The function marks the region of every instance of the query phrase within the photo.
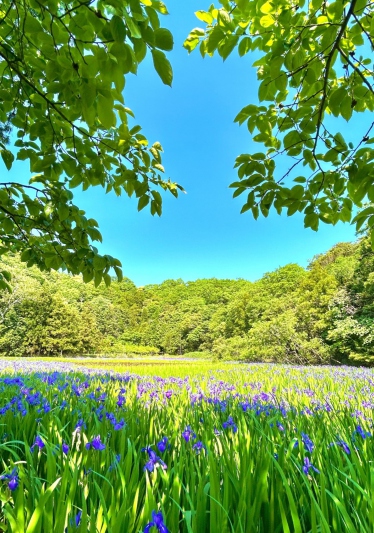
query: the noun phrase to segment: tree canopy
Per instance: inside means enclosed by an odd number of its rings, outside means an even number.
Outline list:
[[[5,180],[0,183],[0,254],[20,251],[22,261],[45,270],[64,269],[74,274],[82,273],[84,281],[110,284],[112,268],[121,279],[121,262],[108,255],[100,255],[93,242],[102,240],[97,223],[74,204],[71,188],[101,186],[104,191],[137,196],[139,210],[149,206],[152,215],[161,215],[162,201],[160,191],[167,191],[176,196],[183,187],[163,177],[160,142],[150,144],[138,125],[130,127],[128,117],[135,117],[124,98],[126,76],[136,73],[138,65],[148,53],[163,83],[172,85],[173,71],[165,53],[173,49],[173,36],[161,23],[160,18],[169,12],[160,0],[3,0],[0,10],[0,153],[8,170],[15,158],[29,161],[32,176],[28,184]],[[367,0],[304,1],[282,0],[220,0],[219,6],[195,13],[205,27],[193,29],[183,45],[190,52],[198,46],[203,57],[218,52],[224,60],[236,49],[241,57],[255,51],[259,85],[258,96],[260,103],[251,102],[239,112],[235,120],[240,124],[246,123],[253,140],[263,146],[263,151],[239,155],[235,163],[239,179],[232,184],[235,196],[246,195],[242,212],[251,211],[254,217],[267,216],[271,208],[288,214],[303,213],[305,226],[317,231],[319,223],[356,222],[357,229],[369,227],[374,245],[374,206],[365,202],[374,202],[373,125],[370,115],[374,108],[373,72],[372,57],[374,33],[373,4]],[[361,114],[363,129],[351,139],[340,132],[342,121],[349,121],[357,114]],[[10,273],[4,269],[0,274],[0,288],[9,288]]]
[[[180,186],[163,177],[160,142],[150,144],[138,125],[129,128],[128,117],[134,117],[132,110],[125,104],[124,93],[126,76],[137,71],[139,63],[150,53],[156,70],[164,84],[172,85],[172,69],[164,52],[173,49],[173,38],[169,30],[161,26],[160,15],[167,15],[166,6],[159,0],[98,0],[77,0],[62,2],[55,0],[4,0],[0,8],[0,151],[6,167],[11,169],[14,158],[29,161],[32,179],[26,184],[2,180],[0,187],[0,212],[1,254],[11,251],[21,253],[21,258],[30,266],[35,264],[42,269],[66,269],[73,273],[83,273],[83,280],[110,283],[110,268],[121,278],[121,262],[108,255],[100,255],[91,242],[102,240],[97,223],[74,204],[71,190],[80,185],[85,190],[92,186],[99,186],[118,195],[124,194],[137,196],[139,210],[149,205],[152,215],[161,214],[162,202],[160,190],[170,191],[176,197]],[[4,270],[0,276],[0,288],[8,287],[9,273]]]
[[[374,206],[362,204],[374,201],[374,151],[373,120],[370,114],[374,109],[373,59],[374,41],[374,4],[368,0],[313,0],[309,2],[288,0],[220,0],[217,8],[212,4],[207,11],[197,11],[196,16],[206,27],[193,29],[183,45],[190,52],[198,47],[203,57],[218,53],[224,60],[236,49],[241,57],[255,51],[257,59],[253,64],[257,68],[259,105],[252,101],[239,112],[235,119],[238,124],[246,124],[253,141],[264,146],[264,151],[239,155],[235,163],[239,179],[230,185],[235,189],[234,196],[245,195],[242,212],[251,211],[256,220],[260,213],[266,217],[272,207],[280,214],[284,209],[289,216],[299,212],[304,213],[304,226],[317,230],[320,223],[355,222],[358,230],[363,226],[374,228]],[[348,122],[358,113],[363,117],[352,139],[341,133],[342,119]]]

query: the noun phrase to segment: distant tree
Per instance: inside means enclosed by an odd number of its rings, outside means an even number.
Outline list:
[[[231,184],[235,197],[243,194],[246,198],[241,212],[251,211],[256,220],[261,212],[266,218],[272,206],[279,214],[285,210],[289,216],[299,212],[304,214],[304,226],[317,231],[320,222],[335,224],[340,221],[356,223],[357,230],[367,224],[374,247],[374,207],[362,205],[367,200],[374,202],[374,120],[371,114],[374,109],[373,59],[374,41],[374,4],[368,0],[313,0],[309,2],[288,0],[219,0],[219,7],[211,5],[208,10],[196,12],[197,18],[206,24],[205,28],[194,28],[184,43],[189,53],[198,46],[203,57],[217,52],[225,60],[235,48],[241,57],[255,51],[257,59],[254,63],[260,83],[258,91],[259,106],[255,99],[240,111],[235,119],[238,124],[246,123],[253,141],[264,146],[266,150],[239,155],[235,163],[239,180]],[[354,127],[355,138],[341,133],[342,119],[349,122],[356,113],[369,119]]]
[[[353,272],[335,296],[332,302],[330,325],[327,337],[335,359],[346,362],[367,363],[372,365],[374,361],[374,256],[369,239],[365,236],[357,245]]]
[[[162,199],[159,190],[169,191],[176,197],[180,186],[162,177],[161,145],[157,142],[151,146],[138,125],[129,126],[128,117],[134,117],[123,96],[127,74],[136,74],[139,63],[150,53],[155,68],[164,84],[171,85],[173,75],[171,66],[164,52],[173,49],[173,38],[169,30],[161,27],[159,16],[168,14],[165,5],[159,0],[73,0],[61,2],[54,0],[3,0],[0,6],[0,155],[9,171],[15,158],[29,161],[32,177],[28,183],[15,182],[3,176],[0,185],[0,256],[10,251],[21,253],[22,260],[43,270],[62,268],[75,274],[82,273],[84,281],[111,283],[110,268],[121,279],[121,262],[108,255],[100,255],[91,242],[102,240],[95,221],[74,205],[71,189],[80,186],[85,190],[92,186],[100,186],[118,196],[124,193],[137,196],[139,211],[149,204],[152,215],[161,214]],[[4,269],[0,274],[0,288],[9,288],[10,272]]]
[[[310,337],[304,332],[299,329],[296,313],[290,309],[267,320],[258,321],[249,332],[247,340],[247,357],[251,360],[302,364],[313,363],[317,364],[329,361],[329,355],[327,347],[318,337]]]

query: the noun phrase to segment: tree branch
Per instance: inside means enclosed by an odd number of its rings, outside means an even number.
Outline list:
[[[345,60],[354,70],[361,78],[370,91],[374,94],[374,90],[372,85],[368,82],[367,78],[363,75],[362,71],[355,65],[345,53],[339,45],[338,50]]]
[[[316,134],[315,140],[315,144],[313,150],[314,157],[317,146],[322,119],[326,101],[327,95],[327,88],[330,69],[334,53],[338,49],[341,39],[351,17],[353,13],[357,0],[352,0],[350,7],[344,19],[340,29],[336,38],[329,53],[325,68],[323,87],[323,92],[318,114]]]

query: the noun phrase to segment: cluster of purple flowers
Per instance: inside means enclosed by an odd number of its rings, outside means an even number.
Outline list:
[[[120,418],[122,419],[118,421],[113,413],[106,412],[106,418],[112,423],[114,430],[118,431],[119,430],[123,429],[125,426],[125,422],[123,418]]]
[[[267,420],[266,424],[277,429],[272,434],[276,442],[282,441],[281,447],[287,446],[287,437],[293,432],[293,441],[298,448],[295,454],[302,457],[300,471],[306,475],[319,474],[320,470],[312,463],[321,466],[315,459],[315,449],[320,447],[320,442],[313,443],[312,436],[292,427],[294,418],[304,416],[301,427],[308,432],[310,416],[316,421],[335,409],[333,399],[328,396],[319,399],[315,392],[304,387],[289,389],[306,398],[298,409],[275,397],[275,388],[270,392],[263,391],[264,385],[260,382],[247,383],[245,394],[239,393],[236,386],[212,376],[205,381],[204,386],[197,380],[177,378],[155,378],[151,380],[137,376],[116,376],[107,374],[95,375],[95,381],[87,374],[76,376],[41,372],[37,378],[55,390],[50,393],[41,392],[26,378],[0,378],[0,386],[18,387],[18,391],[9,395],[0,409],[0,416],[13,414],[19,418],[36,413],[37,431],[46,431],[44,415],[54,416],[53,411],[71,406],[73,437],[71,445],[77,451],[87,440],[86,434],[91,435],[85,447],[93,452],[84,455],[95,461],[100,455],[94,453],[108,449],[101,457],[111,457],[109,471],[116,470],[121,459],[114,449],[109,449],[110,443],[119,436],[113,434],[112,430],[133,432],[134,425],[141,425],[136,415],[129,423],[129,430],[126,425],[126,390],[122,385],[127,385],[130,380],[134,379],[137,398],[141,398],[139,405],[163,410],[170,400],[174,404],[181,386],[190,399],[189,407],[194,414],[193,425],[182,426],[182,430],[175,440],[183,439],[183,453],[201,455],[198,462],[203,464],[207,448],[200,438],[199,430],[210,426],[206,422],[212,412],[212,419],[217,421],[214,435],[232,435],[245,430],[247,421],[254,417],[260,421]],[[337,433],[335,439],[329,446],[336,446],[348,455],[353,451],[370,444],[362,440],[372,437],[371,420],[366,415],[373,402],[368,401],[352,414],[355,426],[350,431],[351,437],[345,437],[345,432]],[[158,469],[167,470],[167,453],[171,448],[170,438],[161,434],[157,442],[141,450],[146,453],[143,470],[151,473]],[[66,440],[59,440],[59,445],[48,444],[44,434],[37,434],[30,451],[41,450],[47,446],[52,453],[69,454],[69,438],[64,434]],[[162,511],[152,511],[151,521],[145,526],[144,533],[156,530],[160,533],[169,533]],[[18,469],[9,467],[9,473],[4,473],[0,478],[11,491],[17,490],[23,475]],[[102,423],[104,438],[99,435],[92,436],[92,419]],[[81,524],[82,510],[70,519],[72,526]],[[105,387],[115,380],[115,398]],[[66,398],[72,398],[72,402],[63,400],[61,392],[65,391]],[[229,445],[228,440],[223,437],[220,445]],[[83,472],[88,476],[93,470],[89,468]],[[98,378],[102,386],[96,388]],[[280,460],[285,455],[279,453]],[[90,433],[85,432],[88,425]]]
[[[222,426],[223,426],[224,429],[228,429],[229,428],[231,429],[233,433],[237,433],[238,429],[238,428],[234,421],[232,416],[229,416],[227,420],[228,421],[223,422]]]

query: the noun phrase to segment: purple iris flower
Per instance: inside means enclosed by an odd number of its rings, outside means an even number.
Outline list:
[[[46,401],[43,405],[44,412],[47,413],[51,411],[51,405]]]
[[[69,525],[76,528],[80,525],[82,513],[82,511],[78,511],[78,512],[74,518],[75,519],[71,518],[69,520]],[[66,526],[65,530],[65,533],[68,533],[68,528]]]
[[[147,524],[144,529],[144,533],[149,533],[152,527],[153,527],[157,528],[158,532],[161,533],[169,533],[169,531],[166,526],[161,512],[157,513],[156,511],[152,511],[152,521]]]
[[[173,392],[172,390],[168,390],[164,393],[166,398],[169,399],[172,397]]]
[[[159,450],[162,454],[168,447],[168,437],[166,437],[164,436],[157,444],[158,451]]]
[[[351,452],[349,447],[347,443],[341,440],[329,444],[330,447],[334,445],[338,445],[339,446],[343,449],[346,454],[350,454]]]
[[[182,436],[186,442],[188,442],[192,439],[194,439],[196,438],[196,434],[192,430],[190,425],[188,425],[182,433]]]
[[[371,437],[371,434],[363,429],[362,427],[358,425],[356,428],[355,432],[358,433],[364,440],[367,437]]]
[[[309,474],[309,470],[311,469],[315,471],[316,473],[320,473],[320,471],[311,463],[309,458],[305,456],[304,461],[303,472],[307,475]]]
[[[11,491],[13,491],[18,488],[19,483],[18,470],[16,466],[11,472],[12,473],[1,475],[0,478],[2,480],[8,480],[8,486]]]
[[[126,398],[124,396],[120,395],[118,397],[117,405],[120,407],[122,407],[125,402],[126,402]]]
[[[207,451],[206,446],[201,442],[203,441],[197,441],[193,446],[192,448],[196,453],[198,456],[202,450],[204,450],[206,454]]]
[[[79,430],[83,427],[86,428],[86,422],[85,424],[84,419],[79,419],[76,424],[75,429]]]
[[[62,445],[62,450],[65,455],[67,454],[69,450],[69,447],[64,441]]]
[[[96,450],[101,451],[105,449],[106,448],[105,444],[101,442],[101,438],[99,434],[98,436],[94,437],[90,443],[89,441],[86,445],[86,449],[89,450],[91,447],[95,449]]]
[[[144,470],[148,470],[149,472],[153,472],[155,467],[160,466],[165,470],[167,469],[167,465],[165,463],[155,452],[151,447],[147,447],[142,449],[141,451],[145,451],[147,452],[149,457],[149,461],[145,464],[144,469]]]
[[[45,446],[44,442],[43,441],[40,436],[37,435],[35,438],[34,444],[30,447],[30,451],[33,452],[35,448],[36,447],[38,447],[40,449],[44,448]]]
[[[114,430],[120,430],[125,426],[125,422],[124,419],[119,420],[121,421],[117,421],[113,424],[114,426]]]
[[[224,421],[222,425],[224,429],[231,428],[233,433],[236,433],[238,430],[237,425],[235,424],[233,419],[230,415],[225,423]]]
[[[314,449],[314,444],[313,442],[307,434],[303,433],[301,433],[303,443],[306,450],[307,451],[310,453],[312,453]]]

